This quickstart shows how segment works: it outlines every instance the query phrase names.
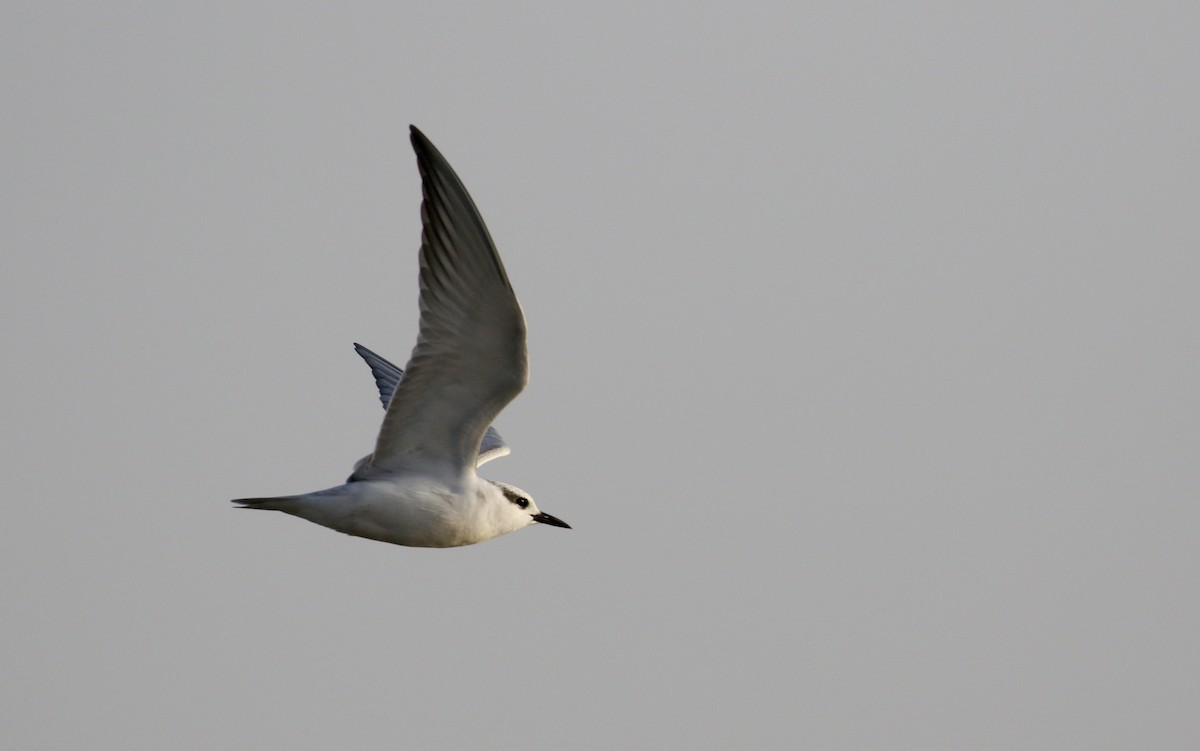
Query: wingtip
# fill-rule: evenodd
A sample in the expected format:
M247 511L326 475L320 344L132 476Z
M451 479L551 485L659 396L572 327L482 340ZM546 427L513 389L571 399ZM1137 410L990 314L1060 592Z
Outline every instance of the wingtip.
M454 172L443 155L427 136L414 125L410 125L410 140L418 161L418 167L422 175L426 175L426 169L437 172L447 172L454 176ZM459 187L465 194L465 187ZM458 180L456 174L453 180Z
M428 138L417 126L410 124L410 139L415 149L420 150L429 148L431 144Z

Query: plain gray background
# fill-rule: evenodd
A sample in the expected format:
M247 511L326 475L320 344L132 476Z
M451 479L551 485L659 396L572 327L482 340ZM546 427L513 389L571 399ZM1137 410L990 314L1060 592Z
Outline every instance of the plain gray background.
M589 10L554 4L8 3L0 23L3 272L0 276L3 446L1 746L14 749L777 748L844 749L1194 749L1200 741L1200 511L1199 216L1200 57L1190 4L603 3ZM415 339L419 182L405 129L420 126L456 166L489 223L529 319L533 382L496 423L515 451L482 474L519 485L576 529L533 528L471 548L419 551L355 539L279 514L232 511L228 498L305 491L338 483L372 445L382 412L353 340L403 363Z

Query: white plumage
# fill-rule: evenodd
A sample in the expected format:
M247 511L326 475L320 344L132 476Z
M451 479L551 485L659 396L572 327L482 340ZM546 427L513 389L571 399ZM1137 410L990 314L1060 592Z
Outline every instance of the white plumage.
M477 543L535 523L570 528L562 521L540 511L526 492L476 476L476 467L510 450L490 425L496 416L527 385L528 373L524 316L484 222L467 191L446 160L418 129L410 128L422 181L422 244L420 252L420 327L417 343L404 372L361 345L355 347L372 368L386 411L373 454L359 461L346 484L302 495L234 500L242 507L282 511L351 535L408 546L447 547Z

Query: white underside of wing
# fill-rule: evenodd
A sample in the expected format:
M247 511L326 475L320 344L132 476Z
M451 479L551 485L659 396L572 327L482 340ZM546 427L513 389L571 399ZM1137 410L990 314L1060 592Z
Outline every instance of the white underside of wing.
M420 325L417 343L387 406L372 458L355 476L361 480L401 473L421 473L449 483L471 483L486 431L500 411L525 388L529 376L524 316L486 226L466 189L443 156L415 127L411 135L422 183L422 243L420 251Z
M370 367L378 388L381 402L385 411L395 390L403 375L403 370L385 358L362 345L355 343L356 351ZM493 426L489 426L482 439L476 464L477 468L490 460L511 454L511 449ZM374 455L368 455L355 464L355 472L366 466Z
M510 447L506 444L498 433L493 427L489 426L484 435L476 465L478 467L493 459L508 455L511 451Z

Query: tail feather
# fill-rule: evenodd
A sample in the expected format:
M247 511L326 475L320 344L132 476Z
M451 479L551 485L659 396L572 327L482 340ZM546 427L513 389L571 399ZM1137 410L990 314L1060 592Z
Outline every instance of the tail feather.
M234 499L230 502L238 504L238 508L270 510L275 510L287 512L294 511L301 496L284 496L282 497L252 498Z

